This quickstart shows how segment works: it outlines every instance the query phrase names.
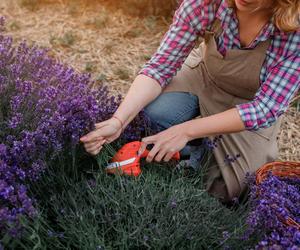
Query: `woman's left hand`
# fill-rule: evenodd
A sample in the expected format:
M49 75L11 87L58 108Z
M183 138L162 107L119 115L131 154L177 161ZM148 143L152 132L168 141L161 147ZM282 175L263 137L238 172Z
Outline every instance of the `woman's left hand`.
M176 152L181 150L187 143L190 140L185 131L181 123L180 125L175 125L171 127L152 136L146 137L142 139L142 144L138 152L140 156L146 148L148 144L154 144L153 148L150 151L146 159L147 162L151 162L154 160L159 162L163 159L166 162L168 162Z

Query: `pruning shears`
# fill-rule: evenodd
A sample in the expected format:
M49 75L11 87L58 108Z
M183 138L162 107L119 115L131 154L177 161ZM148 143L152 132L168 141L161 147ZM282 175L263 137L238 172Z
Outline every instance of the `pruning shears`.
M111 163L105 167L105 171L110 174L126 175L133 176L138 176L141 174L140 161L141 158L146 158L150 152L147 148L141 155L138 155L138 150L140 149L142 142L138 141L134 141L124 145L114 156L112 159ZM178 160L180 160L180 152L175 152L171 159Z

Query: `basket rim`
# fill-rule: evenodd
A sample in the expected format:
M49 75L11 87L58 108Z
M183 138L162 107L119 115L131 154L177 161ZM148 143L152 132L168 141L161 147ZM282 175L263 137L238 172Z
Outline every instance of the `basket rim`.
M281 177L291 177L300 178L300 162L292 161L273 161L275 162L270 162L265 164L256 171L256 185L260 185L262 182L267 176L270 171L272 174L273 175ZM300 224L296 222L296 221L289 217L288 218L285 222L285 224L294 227L300 231ZM280 166L280 170L278 169Z
M270 162L265 164L259 168L256 172L256 184L260 184L264 179L268 173L269 172L271 171L273 175L280 176L288 176L299 177L300 179L300 162L292 161L273 161L275 162ZM278 170L278 167L280 167L280 170ZM278 172L275 171L277 170Z

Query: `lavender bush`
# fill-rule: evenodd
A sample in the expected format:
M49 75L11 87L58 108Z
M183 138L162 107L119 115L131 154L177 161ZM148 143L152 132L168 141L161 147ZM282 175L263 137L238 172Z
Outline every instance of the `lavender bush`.
M101 85L96 89L91 89L92 83L88 74L76 73L74 69L58 62L47 54L47 50L28 46L25 41L14 47L12 38L0 33L0 157L0 237L7 233L16 236L20 231L20 220L22 216L33 217L36 213L33 200L28 194L28 185L38 180L48 166L63 152L74 157L74 152L79 148L79 138L93 127L94 123L104 120L110 117L118 106L122 96L114 97L109 97L108 87ZM142 118L138 117L127 129L121 140L138 139L143 130ZM0 29L4 30L4 18L0 18Z

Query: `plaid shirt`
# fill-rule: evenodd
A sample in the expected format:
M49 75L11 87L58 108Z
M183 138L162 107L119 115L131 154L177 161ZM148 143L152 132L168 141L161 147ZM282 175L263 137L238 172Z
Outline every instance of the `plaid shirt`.
M143 74L156 80L162 87L166 86L181 67L184 61L195 45L199 37L204 35L205 30L209 30L211 25L215 18L218 18L221 22L223 32L217 38L218 51L224 55L228 49L241 49L238 30L238 21L234 9L228 7L225 0L184 0L176 11L172 23L163 38L159 47L152 57L142 68L138 74ZM289 33L285 33L277 29L270 21L261 31L248 47L248 49L252 49L256 47L258 43L271 38L271 44L267 50L266 57L260 72L260 87L252 101L245 103L236 106L247 130L256 130L271 126L282 113L286 111L290 101L299 88L300 82L300 30Z

